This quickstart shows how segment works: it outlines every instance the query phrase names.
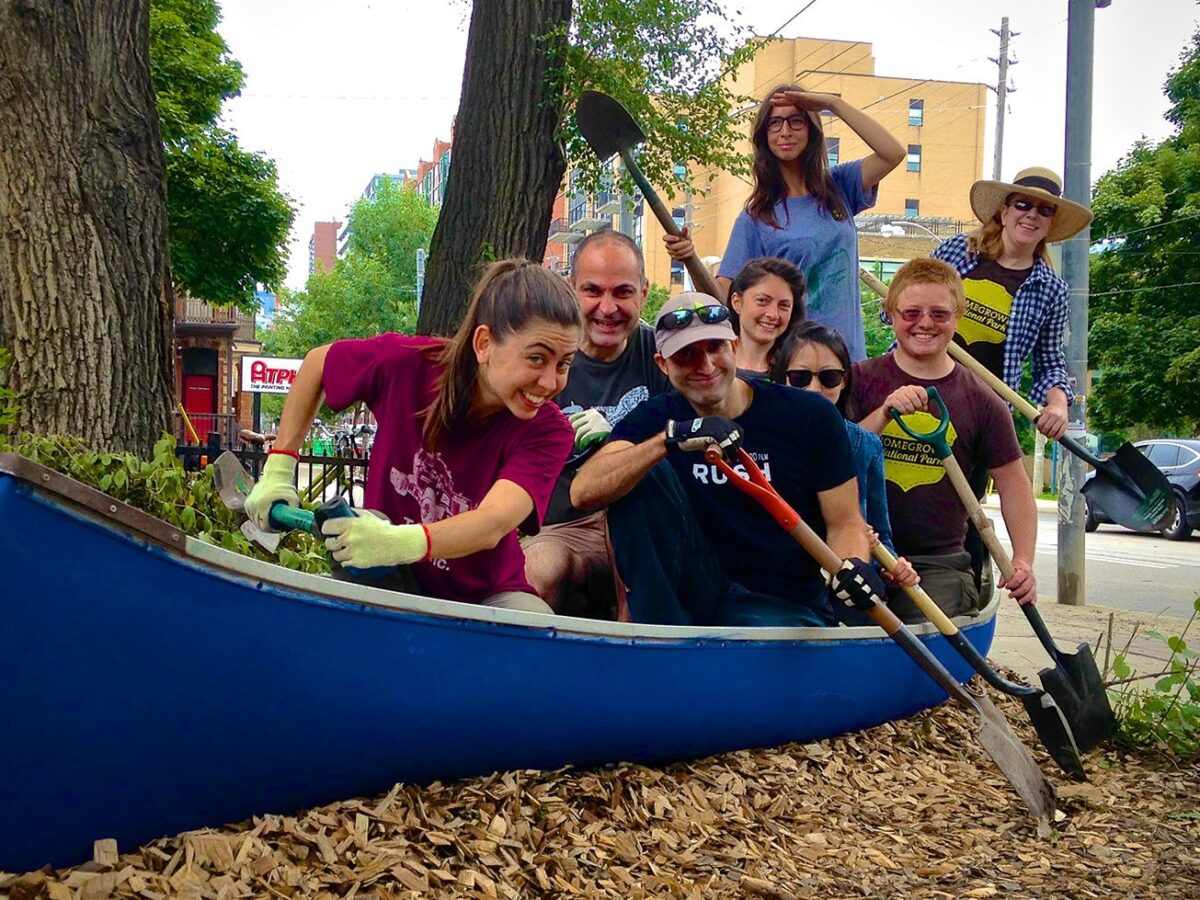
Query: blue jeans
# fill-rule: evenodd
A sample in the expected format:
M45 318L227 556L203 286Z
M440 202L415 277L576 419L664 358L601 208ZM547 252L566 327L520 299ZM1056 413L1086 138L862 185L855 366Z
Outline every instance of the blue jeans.
M628 495L608 507L608 523L619 575L626 586L628 607L633 622L653 624L759 626L833 626L836 622L827 593L823 589L818 596L783 598L755 592L729 580L697 521L685 489L668 462L657 464ZM764 527L777 527L764 513Z

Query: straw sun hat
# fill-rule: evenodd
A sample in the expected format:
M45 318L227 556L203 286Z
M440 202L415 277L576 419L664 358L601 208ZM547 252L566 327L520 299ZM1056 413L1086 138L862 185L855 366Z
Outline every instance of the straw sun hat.
M1058 175L1050 169L1039 167L1032 167L1020 171L1012 183L990 180L982 180L975 183L970 190L970 202L973 210L981 223L987 224L1004 205L1007 198L1015 193L1046 201L1058 209L1046 237L1047 244L1068 239L1089 225L1093 217L1091 211L1079 204L1062 197L1062 182Z

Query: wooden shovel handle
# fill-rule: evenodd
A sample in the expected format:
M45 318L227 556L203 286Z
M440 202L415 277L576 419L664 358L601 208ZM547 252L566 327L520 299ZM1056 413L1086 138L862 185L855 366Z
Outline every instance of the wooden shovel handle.
M979 500L972 489L954 456L950 455L942 460L948 476L971 520L975 525L980 535L999 568L1003 577L1006 581L1011 578L1014 572L1014 567L1010 556L1001 543L995 531L990 518L985 513Z
M987 384L994 392L1011 404L1023 416L1034 423L1040 415L1040 410L1010 387L971 355L963 348L952 341L947 349L953 359L971 371Z

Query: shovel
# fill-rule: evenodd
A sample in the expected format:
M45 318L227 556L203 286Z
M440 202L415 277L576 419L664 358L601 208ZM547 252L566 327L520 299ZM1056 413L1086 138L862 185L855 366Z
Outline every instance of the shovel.
M1019 605L1042 645L1055 662L1055 668L1042 670L1039 674L1044 688L1055 700L1072 729L1077 747L1084 751L1089 750L1115 732L1117 723L1107 697L1107 691L1088 643L1079 644L1075 653L1063 653L1056 644L1033 602ZM889 411L893 418L905 432L916 440L925 442L940 459L970 518L1006 580L1012 577L1014 570L1011 558L1001 543L953 454L945 436L950 422L948 412L935 387L928 387L929 404L941 410L939 426L930 433L920 433L911 429L896 410Z
M1022 743L1018 740L1003 716L985 695L977 696L961 685L930 651L886 606L876 602L867 613L947 694L968 710L974 710L979 716L979 726L976 735L984 749L1011 783L1037 819L1039 835L1048 836L1055 811L1056 793ZM830 574L841 567L843 560L814 532L773 488L747 452L739 448L739 459L747 474L745 478L727 462L715 446L705 451L705 461L718 467L733 485L754 499Z
M672 216L638 166L633 156L634 148L645 141L645 135L626 109L616 100L600 92L583 91L576 109L576 121L580 132L601 161L605 161L615 154L619 154L625 166L662 227L668 233L676 237L683 236ZM683 261L697 290L722 301L724 296L710 271L694 253Z
M1021 700L1041 741L1060 768L1075 780L1086 780L1086 775L1072 731L1063 714L1052 697L1044 691L1031 686L1006 679L990 666L980 653L961 633L955 624L920 586L904 585L903 589L925 616L988 684L1000 691ZM872 551L874 556L887 571L894 571L897 565L897 558L880 542Z
M1064 448L1093 467L1096 475L1084 484L1082 492L1114 522L1134 530L1158 531L1167 526L1173 513L1174 499L1166 476L1130 443L1125 441L1110 460L1102 460L1089 452L1072 438L1065 436L1058 440ZM975 359L963 348L952 342L948 349L954 359L979 377L995 392L1032 423L1040 416L1040 411Z

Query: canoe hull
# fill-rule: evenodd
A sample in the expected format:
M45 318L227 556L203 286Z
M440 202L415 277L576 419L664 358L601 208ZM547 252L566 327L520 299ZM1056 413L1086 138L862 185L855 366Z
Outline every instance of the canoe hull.
M0 563L10 582L0 606L9 640L0 660L0 718L11 736L0 745L0 870L78 863L90 855L93 839L114 836L124 850L161 835L388 790L397 781L420 783L504 770L631 761L659 763L731 750L816 740L911 715L946 698L889 640L869 631L803 629L731 632L607 624L594 634L589 623L414 599L411 609L373 603L379 592L354 587L353 600L314 591L347 592L326 579L292 575L290 585L265 580L277 567L230 562L226 569L168 549L0 473L0 512L14 536L0 544ZM929 648L962 680L972 673L938 635L924 635ZM964 631L986 653L994 628L994 609Z

